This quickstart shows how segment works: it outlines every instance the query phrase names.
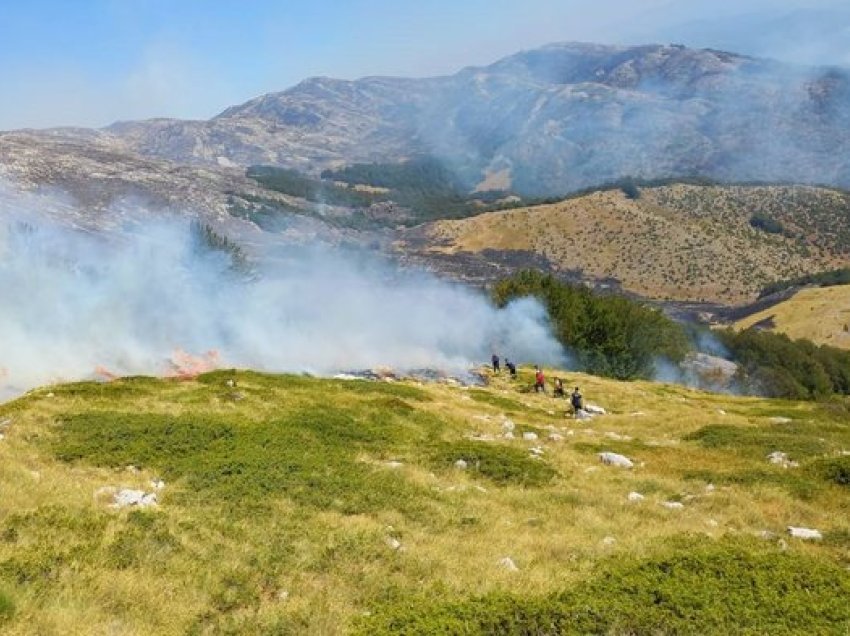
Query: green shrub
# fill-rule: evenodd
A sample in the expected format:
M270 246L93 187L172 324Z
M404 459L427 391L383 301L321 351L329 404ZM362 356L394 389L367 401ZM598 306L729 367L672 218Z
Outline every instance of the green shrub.
M690 348L684 329L658 311L637 302L618 296L598 296L585 287L573 287L557 280L552 276L528 269L500 282L493 289L492 296L498 306L504 306L513 299L529 296L537 297L547 309L557 338L566 347L574 352L580 365L590 373L622 379L649 378L653 376L657 358L680 361Z
M430 500L426 491L406 481L400 474L383 472L357 460L358 452L392 453L394 448L426 441L442 429L442 421L426 413L412 412L397 398L388 411L385 397L347 410L324 406L295 409L278 419L259 423L239 422L224 417L193 415L175 416L113 412L89 412L66 417L47 442L59 460L71 462L81 461L100 466L122 467L132 465L151 469L179 487L168 495L174 503L218 503L235 509L272 505L275 497L286 497L311 508L338 510L349 514L390 508L415 515L424 513Z
M541 596L495 594L462 600L448 600L449 594L441 590L430 596L398 598L379 607L355 626L355 633L376 636L387 634L445 634L527 636L546 634L758 634L843 633L850 628L850 606L844 600L850 592L850 573L838 564L793 553L783 552L751 542L718 541L691 539L679 541L650 558L613 561L599 568L591 579L562 592Z
M482 442L447 442L436 445L431 452L432 463L438 468L451 469L458 460L464 460L467 464L469 473L480 475L500 485L513 484L530 487L542 486L547 484L556 476L557 472L542 460L532 459L526 451L494 443Z
M830 482L846 487L850 487L850 456L842 456L822 459L815 462L809 467L811 472L815 475Z
M11 597L1 590L0 591L0 624L12 618L15 612L15 605Z
M719 339L739 365L738 379L745 391L770 397L782 397L792 399L821 399L834 394L850 395L850 352L826 346L819 346L807 340L791 340L787 335L752 329L737 332L730 330L715 332Z
M810 431L801 426L789 427L779 424L774 424L769 427L742 427L727 425L709 425L687 435L683 439L689 441L695 441L705 448L729 449L746 456L760 459L777 450L788 453L791 459L798 460L821 455L830 449L830 445L826 438L817 437Z

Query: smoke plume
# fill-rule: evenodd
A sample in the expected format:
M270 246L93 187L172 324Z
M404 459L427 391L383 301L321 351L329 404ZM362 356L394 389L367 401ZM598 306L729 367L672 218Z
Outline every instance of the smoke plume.
M320 374L385 366L400 370L432 368L460 374L495 352L521 362L560 363L564 353L549 331L545 310L533 300L520 300L499 311L482 294L420 272L403 272L374 257L321 246L283 247L252 264L251 274L234 270L230 253L201 244L184 219L152 219L148 210L139 216L145 220L108 233L88 232L58 224L17 201L14 217L7 206L0 224L0 394L11 395L47 382L131 374L168 374L215 365Z

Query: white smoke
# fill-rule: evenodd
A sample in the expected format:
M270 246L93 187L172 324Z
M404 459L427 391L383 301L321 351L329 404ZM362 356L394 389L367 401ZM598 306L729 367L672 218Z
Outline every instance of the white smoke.
M482 294L423 273L403 272L373 257L317 246L285 249L254 264L256 274L248 278L233 271L228 254L199 248L187 222L175 219L152 221L149 211L139 216L148 219L122 231L103 234L75 230L48 220L17 200L14 218L10 208L0 209L0 395L10 395L48 382L92 378L100 367L119 375L168 373L175 349L201 355L212 350L219 352L219 366L324 374L386 365L397 370L429 368L461 373L495 352L520 362L563 363L564 353L549 331L545 310L535 301L520 300L499 311Z

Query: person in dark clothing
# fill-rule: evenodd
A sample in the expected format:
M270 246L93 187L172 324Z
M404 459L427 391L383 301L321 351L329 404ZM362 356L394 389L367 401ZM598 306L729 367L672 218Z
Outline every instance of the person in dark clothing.
M554 385L553 396L562 398L566 396L562 380L559 378L554 378Z
M505 363L506 367L510 373L511 378L517 378L517 372L515 363L506 358Z
M574 414L577 414L579 410L583 409L583 398L578 386L575 389L571 396L571 406L572 404Z
M500 359L498 355L494 353L492 356L492 364L493 372L495 373L499 373L500 371Z
M541 392L545 393L545 378L543 372L540 367L536 367L535 380L535 384L534 386L535 392Z

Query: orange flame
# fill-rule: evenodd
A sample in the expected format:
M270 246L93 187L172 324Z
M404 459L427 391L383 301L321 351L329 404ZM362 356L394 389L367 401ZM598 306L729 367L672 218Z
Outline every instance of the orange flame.
M116 379L120 376L112 372L108 369L101 365L95 366L94 374L105 381L111 381Z
M172 369L168 376L183 379L192 379L201 374L214 370L219 367L220 356L219 352L215 350L211 350L200 356L195 356L178 347L172 354L169 360Z

